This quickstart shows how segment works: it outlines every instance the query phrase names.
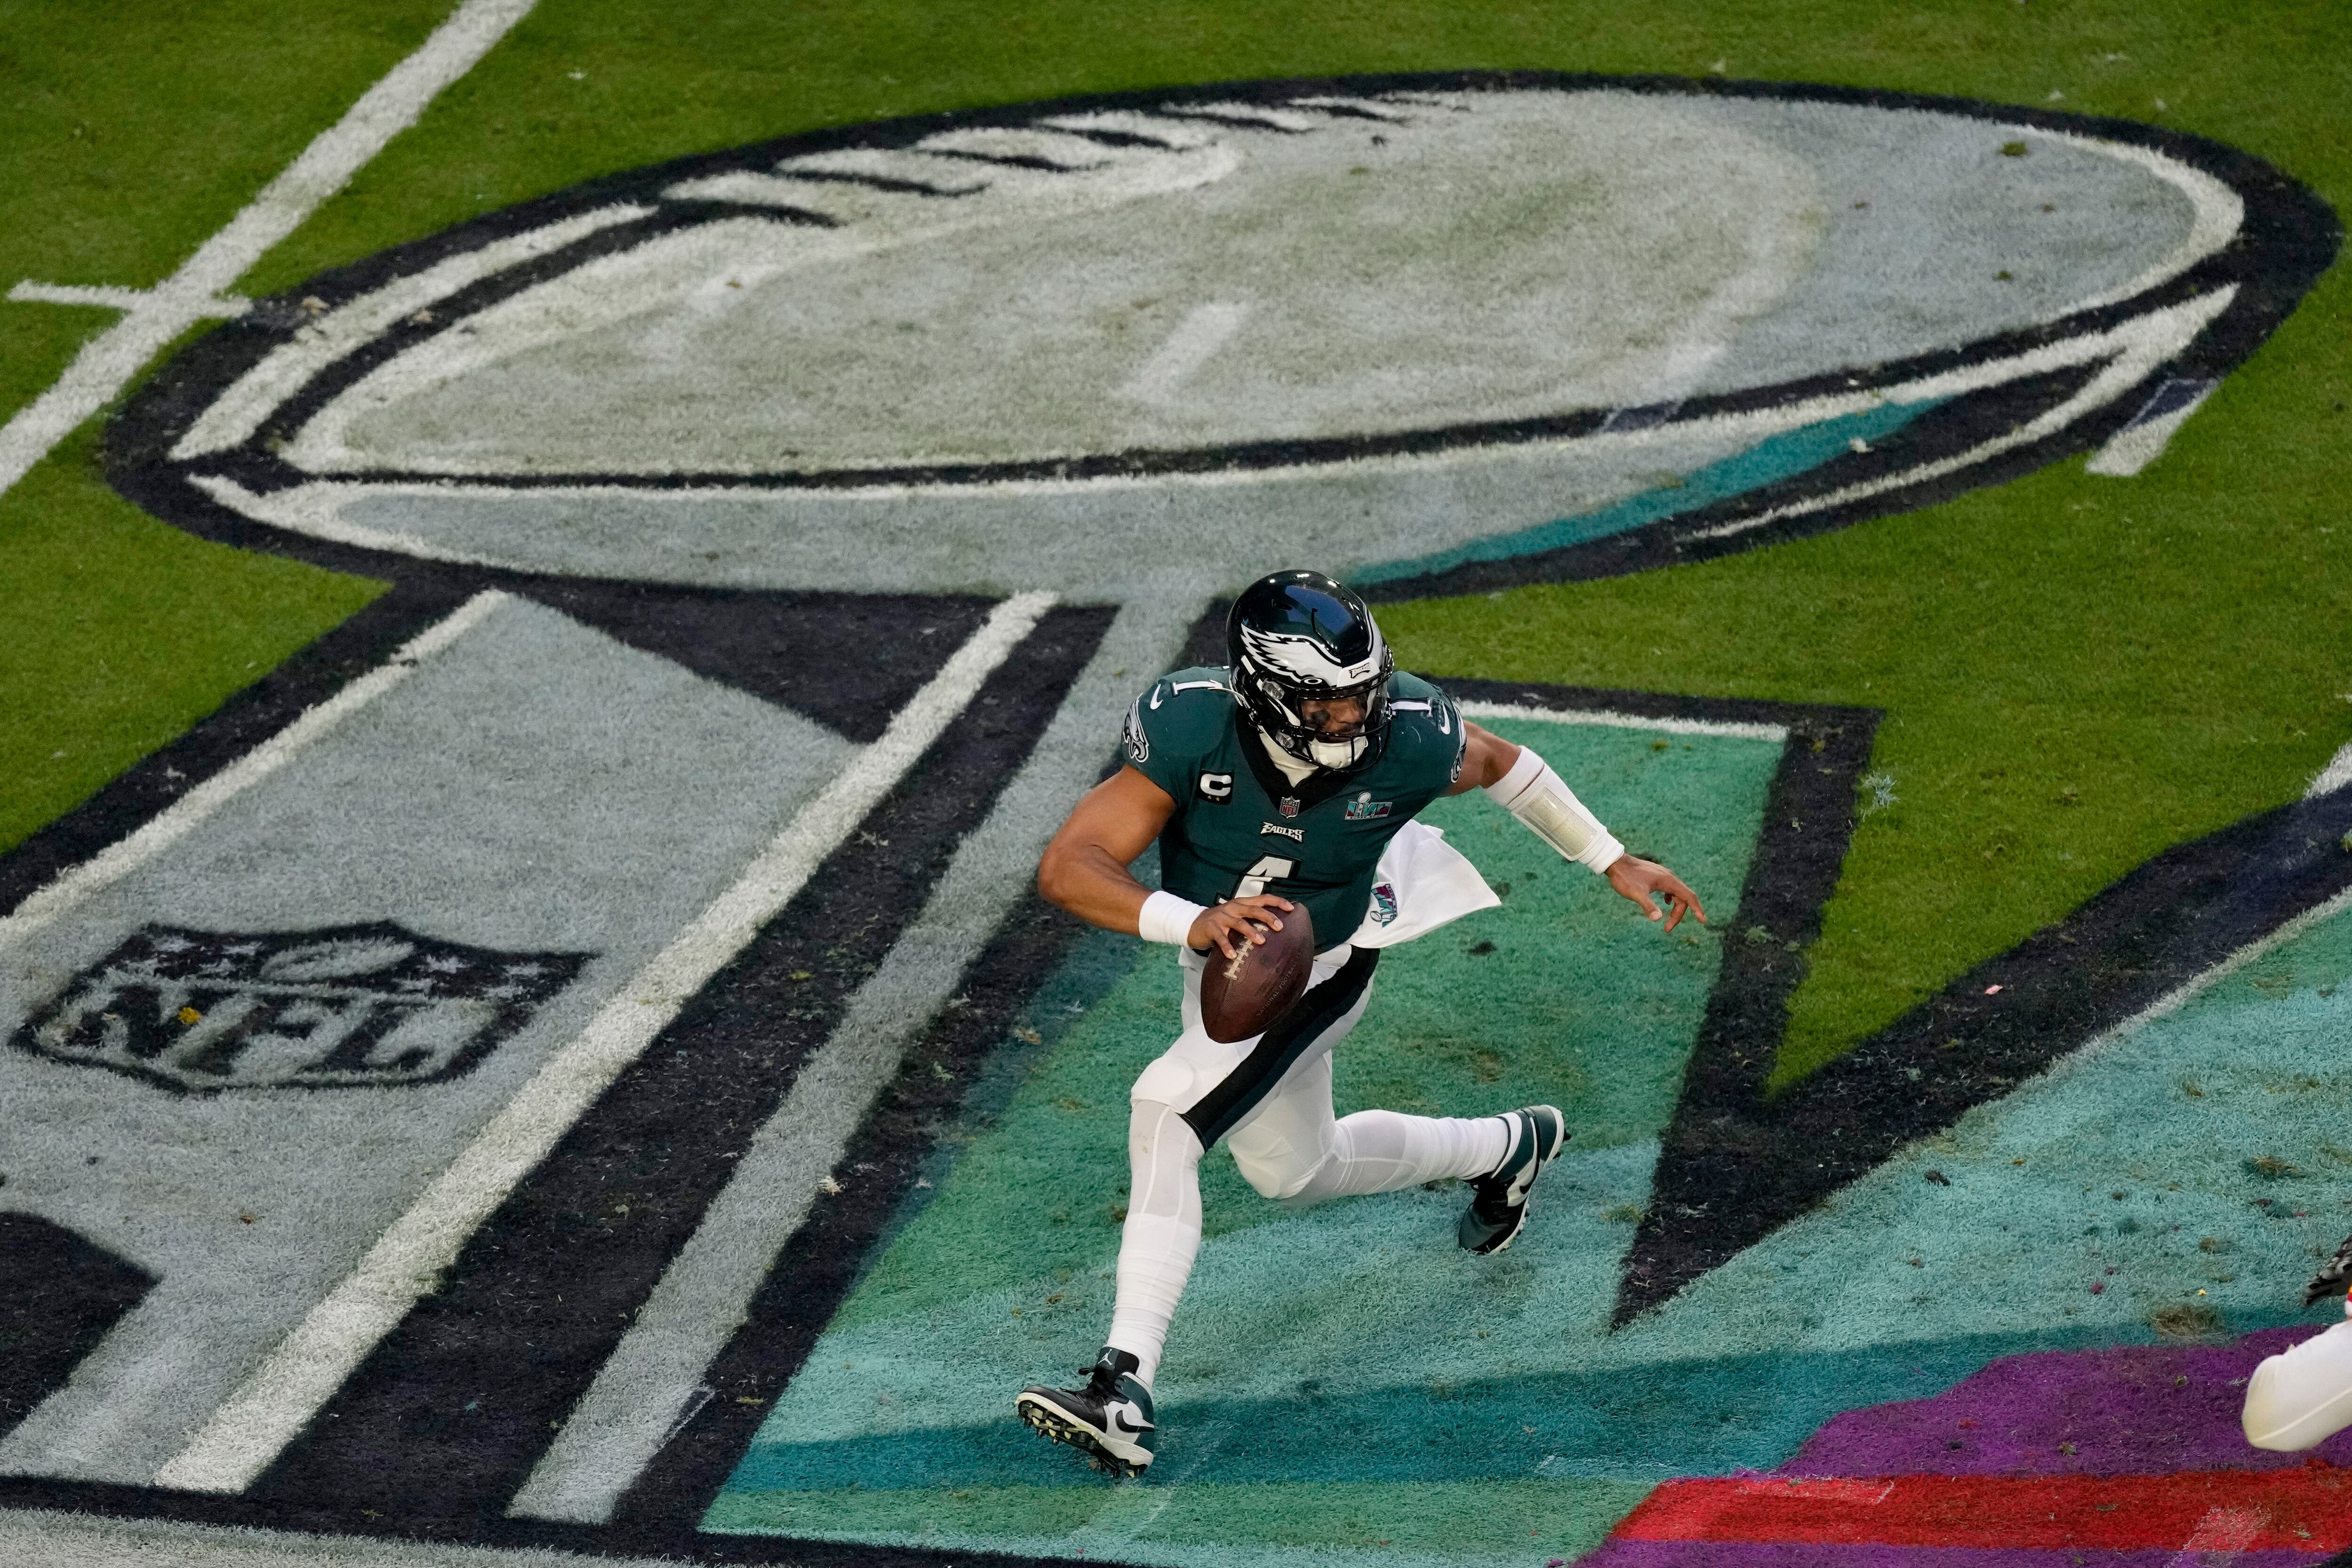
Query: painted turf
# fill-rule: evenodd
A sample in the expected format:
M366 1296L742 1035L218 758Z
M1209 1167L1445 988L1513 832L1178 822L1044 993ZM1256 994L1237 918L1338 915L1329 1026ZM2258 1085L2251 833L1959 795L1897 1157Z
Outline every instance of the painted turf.
M393 919L447 941L593 955L580 979L470 1071L433 1084L238 1095L183 1094L13 1047L0 1051L0 1115L8 1124L7 1207L44 1217L158 1274L157 1288L79 1366L72 1382L0 1440L0 1471L144 1483L593 1011L722 887L783 816L817 793L855 748L813 722L630 648L537 603L511 599L407 678L192 829L171 849L0 952L0 1030L7 1032L138 928L158 922L211 932L272 932Z
M817 1347L709 1521L712 1528L959 1541L1063 1552L1119 1540L1118 1555L1211 1561L1238 1540L1318 1553L1378 1539L1443 1557L1448 1539L1502 1552L1492 1520L1553 1551L1592 1542L1643 1489L1617 1478L1564 1489L1530 1480L1526 1467L1381 1465L1375 1449L1396 1436L1396 1399L1426 1403L1432 1379L1460 1390L1456 1419L1490 1417L1534 1380L1565 1373L1579 1348L1530 1324L1560 1313L1604 1324L1630 1218L1601 1215L1640 1186L1714 974L1713 935L1658 938L1587 874L1564 865L1483 801L1464 800L1433 814L1507 894L1502 907L1390 955L1369 1019L1339 1056L1341 1104L1466 1113L1546 1099L1568 1107L1580 1143L1548 1179L1547 1222L1498 1260L1471 1260L1450 1240L1462 1191L1418 1191L1291 1215L1250 1193L1223 1155L1203 1166L1208 1240L1160 1380L1165 1458L1142 1504L1088 1485L1090 1473L1010 1421L1011 1393L1087 1360L1108 1319L1128 1082L1171 1033L1175 992L1163 963L1136 963L1093 1005L1048 992L1061 1038L1043 1046L1003 1111L936 1180L935 1200L907 1221ZM1657 845L1705 889L1737 887L1780 747L1769 742L1498 720L1504 732L1542 744L1618 824ZM1392 1479L1410 1484L1416 1524L1369 1530L1387 1513L1375 1492ZM1523 999L1475 1023L1459 1015L1465 988ZM1302 1379L1329 1418L1297 1418ZM863 1496L877 1488L920 1515Z
M1444 820L1491 877L1516 884L1502 910L1396 954L1381 1001L1340 1055L1342 1103L1459 1109L1563 1093L1580 1134L1520 1244L1482 1267L1444 1246L1458 1192L1418 1192L1288 1215L1255 1198L1221 1158L1203 1167L1210 1235L1160 1381L1161 1464L1138 1486L1109 1487L1012 1423L1009 1392L1086 1359L1108 1313L1120 1089L1166 1031L1173 988L1146 963L1043 1049L998 1121L982 1130L843 1310L707 1519L705 1527L1189 1563L1349 1561L1503 1562L1587 1549L1649 1484L1779 1466L1847 1410L1935 1395L2005 1356L2291 1322L2294 1288L2345 1228L2329 1176L2352 1163L2328 1113L2347 1085L2332 1044L2352 1020L2352 916L2338 916L1896 1160L1613 1337L1605 1331L1614 1277L1702 990L1706 951L1612 942L1593 888L1525 876L1516 845L1459 805ZM1714 886L1737 878L1738 841L1700 842L1697 825L1752 827L1769 747L1700 739L1690 753L1620 733L1544 737L1609 809ZM1419 976L1496 995L1569 994L1565 1056L1502 1034L1484 1046L1412 987ZM2211 1457L2154 1430L2142 1445L2100 1459L2102 1473L2202 1469Z
M2153 149L1935 109L1466 79L1351 99L1292 92L1238 106L1178 94L964 123L869 128L850 141L749 149L566 201L541 237L456 230L354 278L322 280L324 316L290 339L223 333L222 397L161 437L172 486L318 543L437 559L711 584L930 591L1040 586L1086 597L1211 596L1256 573L1270 548L1345 572L1436 551L1439 570L1560 549L1810 472L1843 505L1944 479L2089 419L2189 344L2238 291L2206 286L2189 306L2155 294L2216 255L2245 221L2245 199L2212 175ZM1899 429L1937 402L2004 390L2031 402L1951 451ZM2111 306L2127 317L2021 349L2010 336ZM1818 495L1743 520L1743 530L1822 509ZM2055 406L2034 404L2052 373L2082 384ZM537 246L545 265L499 260Z
M352 386L305 423L287 455L304 473L718 473L1013 462L1504 421L1736 390L1901 359L2053 319L2130 289L2192 235L2197 210L2168 176L2102 143L2036 134L2031 158L2000 157L2002 134L1961 117L1825 104L1595 91L1452 94L1370 101L1368 117L1292 110L1293 128L1129 115L1129 128L1188 146L1108 145L1047 128L949 131L905 151L822 153L664 193L742 204L719 221L657 238L481 312L473 333L433 336ZM842 183L847 172L958 189L953 196L904 194ZM973 156L1045 159L1053 171L972 162ZM791 177L806 163L833 177L823 183ZM814 211L838 227L787 221Z

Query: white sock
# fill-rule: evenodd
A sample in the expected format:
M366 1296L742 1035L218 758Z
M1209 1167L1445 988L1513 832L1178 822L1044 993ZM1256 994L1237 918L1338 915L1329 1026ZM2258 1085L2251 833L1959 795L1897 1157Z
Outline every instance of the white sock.
M1189 1278L1202 1237L1202 1212L1197 1173L1202 1149L1192 1129L1171 1106L1140 1100L1130 1104L1130 1196L1118 1261L1116 1301L1107 1344L1136 1356L1139 1364L1135 1375L1148 1392L1151 1388L1174 1310Z
M1514 1130L1507 1118L1430 1118L1375 1109L1355 1113L1337 1122L1333 1149L1307 1182L1284 1201L1299 1207L1334 1197L1394 1191L1448 1177L1470 1177L1492 1173L1508 1156Z

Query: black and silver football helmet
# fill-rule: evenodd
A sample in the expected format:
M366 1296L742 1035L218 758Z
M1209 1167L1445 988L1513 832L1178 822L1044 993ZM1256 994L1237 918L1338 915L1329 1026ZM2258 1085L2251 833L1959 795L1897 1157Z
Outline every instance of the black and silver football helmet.
M1248 719L1286 754L1303 762L1341 771L1378 755L1390 716L1386 685L1394 667L1392 655L1361 598L1329 578L1308 570L1273 572L1249 586L1234 601L1226 629L1233 692ZM1362 724L1345 737L1327 737L1306 723L1299 706L1304 701L1357 697L1365 708Z

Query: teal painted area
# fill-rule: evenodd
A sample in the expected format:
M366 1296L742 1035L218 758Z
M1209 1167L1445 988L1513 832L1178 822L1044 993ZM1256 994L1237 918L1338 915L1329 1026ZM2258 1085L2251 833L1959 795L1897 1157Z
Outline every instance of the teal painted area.
M1442 802L1428 814L1505 894L1501 905L1384 956L1373 1008L1337 1059L1339 1105L1479 1114L1542 1098L1564 1106L1577 1134L1527 1238L1500 1259L1472 1260L1452 1243L1463 1190L1413 1191L1292 1213L1250 1192L1221 1150L1203 1167L1208 1239L1160 1380L1162 1407L1192 1432L1150 1484L1209 1498L1285 1479L1285 1468L1248 1457L1280 1433L1250 1431L1297 1401L1323 1401L1349 1425L1318 1485L1400 1475L1456 1500L1441 1536L1476 1542L1482 1487L1536 1484L1554 1510L1593 1497L1593 1540L1640 1492L1639 1483L1607 1476L1588 1486L1520 1458L1366 1468L1366 1444L1426 1453L1431 1380L1450 1384L1435 1414L1490 1425L1573 1370L1581 1342L1601 1332L1616 1267L1717 969L1716 936L1696 928L1664 936L1589 873L1570 865L1477 796ZM967 1139L837 1316L710 1516L713 1528L801 1530L814 1499L928 1487L1040 1501L1034 1527L947 1528L957 1509L923 1515L950 1539L1010 1550L1075 1550L1058 1497L1093 1476L1009 1420L1010 1396L1023 1383L1062 1375L1092 1357L1107 1322L1124 1182L1127 1086L1175 1030L1173 966L1157 953L1039 998L1017 1083ZM1780 747L1773 742L1525 720L1494 727L1549 757L1622 834L1658 849L1727 917L1743 879ZM1137 946L1107 937L1080 947L1081 967ZM1213 1411L1241 1462L1230 1466L1204 1418ZM888 1505L859 1502L858 1518L894 1518ZM847 1531L859 1540L888 1533L877 1523ZM1061 1545L1013 1547L1034 1534Z
M893 1490L727 1494L711 1512L709 1528L895 1544L940 1546L985 1542L993 1551L1223 1568L1243 1561L1256 1568L1434 1568L1579 1557L1595 1546L1648 1488L1622 1482L1525 1481L1194 1484L1184 1486L961 1486Z
M1595 1538L1646 1486L1670 1476L1772 1468L1841 1410L1937 1393L2004 1354L2151 1340L2182 1310L2210 1309L2231 1333L2296 1320L2301 1280L2352 1224L2352 915L2331 917L1914 1148L1621 1333L1606 1329L1619 1259L1646 1190L1674 1076L1647 1077L1661 1054L1679 1060L1696 1016L1650 1015L1713 959L1626 922L1627 943L1591 950L1607 972L1582 968L1611 910L1587 877L1552 904L1520 900L1399 954L1429 959L1428 1006L1496 1018L1552 994L1602 1011L1533 1063L1509 1055L1489 1090L1517 1089L1572 1068L1586 1075L1587 1137L1548 1176L1528 1236L1498 1260L1466 1259L1447 1241L1460 1193L1418 1190L1292 1214L1260 1202L1213 1155L1212 1229L1161 1378L1162 1461L1143 1482L1112 1487L1013 1424L1008 1397L1019 1382L1077 1366L1092 1350L1108 1306L1111 1226L1049 1268L938 1280L991 1245L971 1222L1010 1225L1009 1258L1088 1181L1048 1163L1025 1188L963 1192L1078 1082L1064 1065L1102 1070L1168 982L1156 965L1132 973L1050 1051L827 1333L711 1511L709 1526L1184 1564L1349 1563L1384 1535L1381 1560L1445 1564L1524 1561L1483 1512L1497 1486L1530 1488L1566 1521L1535 1526L1549 1538ZM1649 754L1591 731L1591 752L1545 737L1570 774L1649 775L1641 836L1662 846L1700 841L1699 815L1752 836L1772 748L1756 744L1744 804L1725 741ZM1421 1061L1434 1097L1457 1095L1458 1046L1415 1051L1400 981L1342 1052L1350 1106L1368 1082L1405 1089ZM1279 1533L1271 1501L1362 1488L1360 1513ZM1502 984L1479 968L1553 924L1581 933ZM1677 770L1720 747L1714 802L1677 793ZM1479 840L1467 807L1457 836L1499 881L1507 836ZM927 1290L885 1278L903 1260L936 1271ZM1632 793L1606 809L1631 822Z
M2101 1334L2106 1343L2151 1340L2150 1316L2186 1306L2212 1308L2236 1331L2298 1320L2301 1284L2352 1225L2352 914L2337 914L2211 984L2170 1012L2095 1044L2000 1102L1974 1110L1948 1136L1922 1143L1699 1283L1625 1337L1627 1352L1736 1354L1772 1344L1831 1351L1979 1335ZM1933 1168L1952 1185L1924 1179Z
M1874 442L1900 429L1940 402L1934 401L1893 403L1771 436L1732 456L1701 467L1675 485L1649 489L1604 507L1422 557L1355 569L1350 580L1380 581L1436 573L1471 561L1499 559L1563 548L1616 535L1797 476L1848 453L1853 441Z
M1255 1396L1166 1404L1167 1454L1187 1484L1481 1482L1501 1478L1618 1481L1643 1488L1671 1476L1772 1468L1786 1459L1828 1416L1843 1410L1937 1394L2004 1354L2111 1343L2112 1335L2092 1328L1702 1357L1637 1360L1567 1354L1544 1339L1590 1343L1600 1336L1580 1325L1547 1335L1529 1317L1507 1318L1457 1279L1451 1304L1522 1342L1488 1354L1484 1375L1474 1375L1463 1345L1440 1345L1412 1380L1367 1387L1339 1366L1284 1355L1278 1344L1246 1341L1249 1354L1279 1359L1289 1386L1264 1377ZM1081 1483L1087 1477L1041 1474L1039 1439L1007 1418L972 1427L929 1427L754 1446L728 1487L732 1495ZM1448 1302L1418 1297L1395 1305L1423 1333L1446 1317ZM1333 1260L1319 1250L1297 1265L1318 1270ZM1423 1218L1443 1217L1447 1206L1430 1203Z

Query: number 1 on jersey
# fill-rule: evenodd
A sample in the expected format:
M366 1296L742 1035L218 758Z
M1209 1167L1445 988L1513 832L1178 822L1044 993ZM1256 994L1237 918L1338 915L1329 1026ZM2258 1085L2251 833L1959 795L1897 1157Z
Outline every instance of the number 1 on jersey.
M1269 883L1288 877L1294 873L1296 863L1294 860L1274 856L1264 856L1248 868L1231 897L1236 900L1264 894Z

